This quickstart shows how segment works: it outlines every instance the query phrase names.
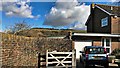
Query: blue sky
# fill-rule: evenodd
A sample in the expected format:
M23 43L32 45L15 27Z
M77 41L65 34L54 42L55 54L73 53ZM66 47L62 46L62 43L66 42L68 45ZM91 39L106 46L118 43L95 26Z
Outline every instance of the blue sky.
M29 5L32 6L32 15L37 16L35 15L40 15L39 18L36 19L32 18L28 18L13 16L7 16L4 11L1 11L0 14L2 14L2 29L4 30L7 28L5 27L12 26L14 25L14 23L22 22L21 21L25 20L25 22L31 25L33 26L31 27L47 27L45 28L49 27L48 28L51 26L44 26L42 25L44 21L45 17L45 14L49 13L49 12L51 8L52 6L53 8L54 2L30 2Z
M76 25L80 24L81 25L76 27L81 27L81 28L85 27L82 25L84 24L78 23L82 21L78 21L76 18L73 22L73 20L69 20L71 21L70 24L68 20L67 22L64 18L63 21L58 22L60 21L58 21L60 17L61 18L60 20L62 20L62 19L67 13L65 15L65 11L66 12L70 12L67 10L72 10L71 8L79 7L77 8L85 7L86 9L84 10L86 10L89 8L85 6L89 6L92 2L80 2L78 3L82 3L78 5L82 7L75 6L77 5L74 6L74 3L70 5L72 5L75 7L69 6L66 7L71 7L70 9L66 10L67 9L63 7L67 5L60 6L63 4L56 4L56 2L23 2L17 3L17 5L14 3L15 5L9 3L9 2L4 4L3 5L1 10L0 8L0 21L2 18L2 30L0 30L0 31L4 31L7 27L12 26L16 23L20 22L24 20L27 24L31 25L34 29L34 27L42 28L40 27L45 28L66 28L64 29L69 28L73 28L74 30L74 28L70 26L73 25L75 26L75 23L77 23ZM100 4L108 4L108 2L98 2ZM64 15L62 15L62 17L61 16L59 13L59 12L63 12L61 13L64 14ZM75 9L78 10L83 11L80 9ZM55 11L56 12L55 14L57 15L54 15L54 13ZM19 8L22 6L24 8ZM24 10L22 9L27 8ZM97 3L97 2L93 2L96 3ZM6 6L7 3L7 8ZM58 15L60 16L59 18ZM78 18L80 17L75 17ZM53 20L58 20L56 21ZM15 7L17 6L17 8ZM86 13L88 13L87 11ZM81 6L82 5L84 6ZM55 17L57 18L54 18ZM52 22L54 23L51 23ZM63 22L65 23L62 23Z

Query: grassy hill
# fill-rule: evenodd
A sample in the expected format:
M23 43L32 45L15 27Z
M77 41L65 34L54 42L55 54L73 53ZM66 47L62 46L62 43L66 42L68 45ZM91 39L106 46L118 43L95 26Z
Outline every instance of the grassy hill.
M79 30L65 29L60 29L46 28L32 28L32 29L20 31L15 33L17 34L15 35L18 35L30 37L39 37L37 36L44 37L49 37L60 36L64 36L68 34L68 32L72 31L73 32L82 33L86 33L86 31L84 30Z

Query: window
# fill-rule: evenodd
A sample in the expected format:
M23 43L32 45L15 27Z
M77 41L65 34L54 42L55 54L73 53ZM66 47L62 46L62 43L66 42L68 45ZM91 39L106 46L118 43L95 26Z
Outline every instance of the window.
M120 38L118 40L120 43Z
M103 27L108 25L108 17L104 18L101 20L101 26Z
M110 53L110 48L106 48L107 53Z
M107 53L111 53L111 38L103 38L102 40L101 38L102 44L102 46L106 48Z
M106 39L106 46L110 46L110 39Z

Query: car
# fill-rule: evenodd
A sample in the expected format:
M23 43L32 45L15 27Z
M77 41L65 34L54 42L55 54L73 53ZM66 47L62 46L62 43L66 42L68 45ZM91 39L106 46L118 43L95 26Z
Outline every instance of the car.
M80 59L80 62L83 63L84 67L85 68L90 68L87 66L94 65L101 65L105 67L106 68L110 67L109 66L108 57L106 50L106 48L99 46L85 46L83 50L79 52L81 53Z

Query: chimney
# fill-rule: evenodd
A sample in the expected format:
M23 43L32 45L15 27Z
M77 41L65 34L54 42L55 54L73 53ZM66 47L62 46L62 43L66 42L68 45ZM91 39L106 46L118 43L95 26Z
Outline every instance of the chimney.
M94 2L93 4L92 2L92 8L96 7L95 6Z
M94 26L93 28L94 24L94 12L95 4L93 2L91 5L90 11L91 17L92 27L91 25L92 31L93 33L94 31Z
M92 14L95 7L95 4L93 2L91 5L91 12Z

